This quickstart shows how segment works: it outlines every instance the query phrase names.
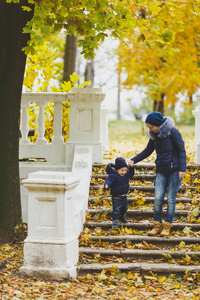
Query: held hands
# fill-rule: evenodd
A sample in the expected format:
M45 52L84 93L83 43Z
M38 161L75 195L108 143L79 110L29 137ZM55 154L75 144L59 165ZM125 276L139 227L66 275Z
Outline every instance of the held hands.
M104 189L108 190L109 189L109 185L107 184L105 184L104 187Z
M134 167L134 162L135 161L131 160L127 163L128 167Z
M179 179L184 178L184 177L186 173L187 172L183 172L179 171Z
M187 172L183 172L179 171L179 179L184 178L184 177L186 173ZM135 161L131 160L127 163L128 167L133 167L134 166L134 162Z

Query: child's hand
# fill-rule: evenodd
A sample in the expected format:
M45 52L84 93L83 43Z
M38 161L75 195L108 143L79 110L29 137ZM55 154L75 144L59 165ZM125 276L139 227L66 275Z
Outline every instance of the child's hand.
M104 187L104 189L108 190L109 189L109 185L107 184L105 184Z
M134 167L134 161L132 160L131 159L128 163L128 167Z

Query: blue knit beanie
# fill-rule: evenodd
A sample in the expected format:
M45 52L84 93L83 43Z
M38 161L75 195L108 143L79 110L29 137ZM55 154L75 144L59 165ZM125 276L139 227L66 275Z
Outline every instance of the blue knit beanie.
M118 170L124 167L128 168L128 166L124 158L118 157L120 158L116 158L115 161L115 169Z
M163 115L159 112L153 112L149 114L146 118L145 123L151 124L151 125L159 127L164 121Z

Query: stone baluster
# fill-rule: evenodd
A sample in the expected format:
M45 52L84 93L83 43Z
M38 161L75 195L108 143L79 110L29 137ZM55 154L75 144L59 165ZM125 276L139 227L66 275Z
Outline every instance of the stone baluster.
M62 101L54 101L54 132L53 136L52 143L63 143L64 141L62 134Z
M42 102L36 101L35 101L39 108L39 111L37 119L37 124L38 122L37 128L38 138L36 142L36 144L40 145L43 144L47 144L47 140L44 138L45 130L45 119L44 108L47 104L47 102L41 101Z
M27 108L29 104L30 103L24 102L22 102L21 109L21 135L22 137L20 142L21 146L23 144L30 144L30 142L27 137L28 137L29 128L28 121L29 123L28 111L27 113Z

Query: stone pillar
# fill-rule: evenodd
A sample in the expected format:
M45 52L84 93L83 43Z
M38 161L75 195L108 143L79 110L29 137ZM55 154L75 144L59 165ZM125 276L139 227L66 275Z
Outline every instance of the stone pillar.
M198 131L199 117L199 106L198 104L192 112L195 118L195 150L197 153L197 144L199 139L200 131L199 129Z
M109 109L105 107L102 107L101 110L101 129L100 127L101 133L101 139L103 143L103 149L104 151L108 151L109 149L108 132L108 117Z
M101 120L101 102L105 99L105 94L102 93L100 88L73 88L71 92L67 94L70 101L70 117L69 138L66 144L66 154L67 160L72 162L74 153L75 145L79 145L92 146L93 154L93 163L101 163L103 158L103 144L101 140L100 132Z
M74 188L78 185L79 181L78 177L73 175L73 173L61 172L51 172L39 171L29 174L29 178L23 181L24 186L29 190L28 201L28 236L25 240L24 245L24 265L20 268L21 273L31 276L37 276L49 279L62 280L66 278L76 278L76 265L78 261L79 250L78 247L78 236L75 230L75 225L76 221L75 217L74 200Z
M198 103L199 103L197 108L196 109L196 113L198 113L198 114L197 118L195 115L195 137L196 153L196 163L199 164L200 164L200 94L196 95L196 96Z

